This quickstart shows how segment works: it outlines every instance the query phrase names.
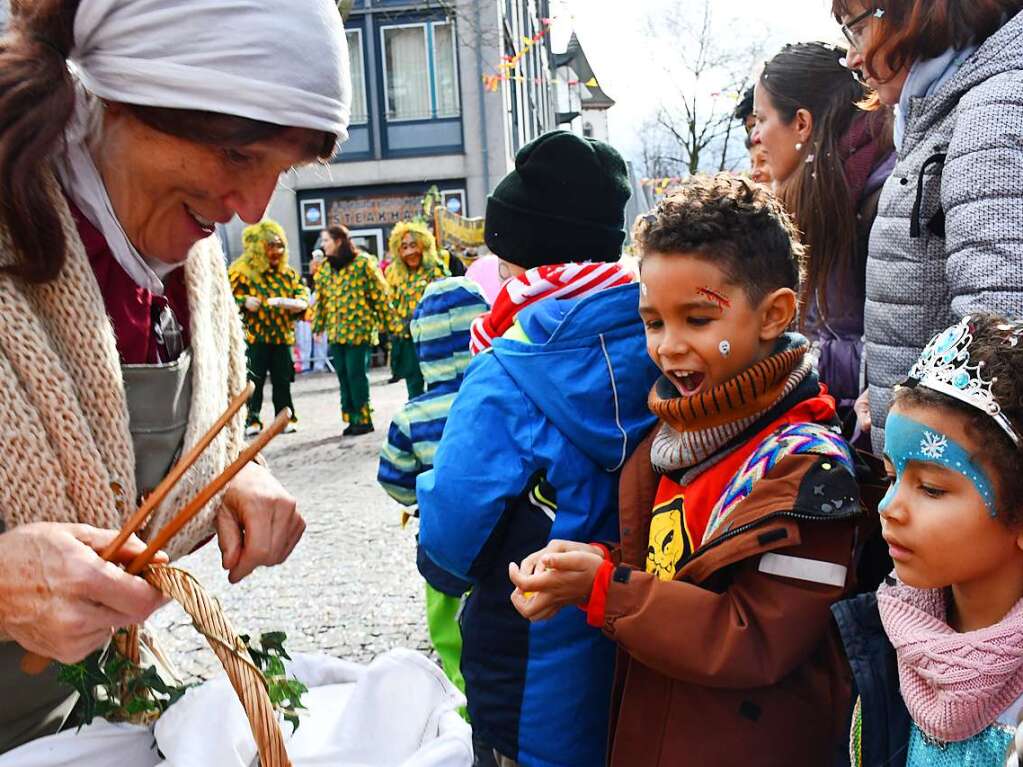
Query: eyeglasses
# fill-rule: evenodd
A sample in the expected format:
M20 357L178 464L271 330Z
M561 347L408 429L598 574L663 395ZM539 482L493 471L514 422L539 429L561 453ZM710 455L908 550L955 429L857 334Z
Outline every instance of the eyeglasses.
M861 50L862 43L863 23L870 18L876 18L881 19L885 14L884 9L877 8L865 12L857 16L841 26L843 34L851 47Z

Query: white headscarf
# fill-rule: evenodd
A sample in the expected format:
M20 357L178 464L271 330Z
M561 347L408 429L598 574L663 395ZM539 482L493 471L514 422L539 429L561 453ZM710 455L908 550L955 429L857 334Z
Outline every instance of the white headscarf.
M333 0L82 0L75 18L74 45L69 58L82 85L93 95L108 100L144 106L199 110L247 118L284 126L326 131L345 141L350 117L351 88L347 44L340 15ZM86 147L89 117L84 98L79 100L78 114L68 133L68 154L60 175L66 189L86 217L100 229L117 260L140 286L162 294L164 265L147 262L131 244L117 219L99 174Z

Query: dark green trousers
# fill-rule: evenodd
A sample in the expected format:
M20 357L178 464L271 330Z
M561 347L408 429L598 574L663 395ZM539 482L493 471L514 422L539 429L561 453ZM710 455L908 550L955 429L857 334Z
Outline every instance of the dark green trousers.
M417 397L425 392L425 384L416 353L414 344L411 338L397 337L392 337L392 368L397 376L405 380L409 399Z
M367 361L372 348L368 345L337 344L331 343L329 347L329 354L339 380L341 405L344 421L354 425L371 423L370 392L367 370Z
M290 387L295 375L291 346L286 344L269 344L258 342L249 345L247 350L248 370L248 378L255 384L255 390L248 404L248 423L261 422L260 413L263 402L263 390L268 373L272 384L272 398L275 414L280 412L285 408L290 408L294 417L294 407L291 396Z

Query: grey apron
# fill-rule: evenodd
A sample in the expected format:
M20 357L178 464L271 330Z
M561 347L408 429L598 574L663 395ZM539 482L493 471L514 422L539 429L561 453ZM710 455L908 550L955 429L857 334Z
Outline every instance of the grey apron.
M185 350L175 362L155 365L122 365L130 424L130 430L136 459L135 472L136 485L141 495L152 491L168 472L181 453L190 408L192 388L191 351ZM52 663L42 675L32 677L21 672L20 663L25 651L14 642L0 642L0 690L3 700L0 704L0 754L29 741L59 731L74 707L77 697L57 681L57 665ZM0 519L0 533L4 525Z

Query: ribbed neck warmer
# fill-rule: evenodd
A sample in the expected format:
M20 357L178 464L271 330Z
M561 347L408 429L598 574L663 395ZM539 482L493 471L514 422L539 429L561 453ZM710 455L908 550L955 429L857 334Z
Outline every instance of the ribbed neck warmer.
M812 364L806 357L808 342L801 336L792 334L785 337L779 351L762 360L726 382L690 397L681 396L669 380L663 378L653 387L648 400L649 409L662 421L661 430L655 438L652 449L652 463L659 472L666 473L693 466L705 461L759 420L762 415L796 389L812 370Z

